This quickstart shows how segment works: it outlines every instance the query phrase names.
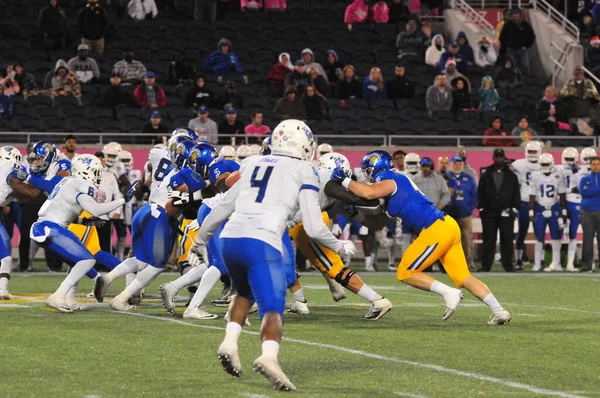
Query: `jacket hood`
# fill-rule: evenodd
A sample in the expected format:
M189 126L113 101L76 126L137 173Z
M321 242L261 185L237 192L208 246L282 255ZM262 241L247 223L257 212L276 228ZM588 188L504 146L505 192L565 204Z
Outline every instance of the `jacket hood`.
M458 77L453 79L452 78L451 84L452 88L462 92L469 92L469 84L465 78L463 77ZM457 88L457 83L459 80L463 82L464 86L463 85L463 89L459 90Z
M442 51L444 51L443 49L445 45L445 41L443 36L441 34L437 34L433 36L430 47L436 48L435 47L435 42L437 38L439 38L441 39L442 47Z
M327 51L327 55L331 53L334 57L336 62L340 61L339 60L338 56L335 50L332 49Z
M178 49L173 52L172 60L175 61L175 57L177 54L181 54L183 58L182 61L184 61L186 60L186 56L185 51L181 49Z
M279 55L278 60L281 64L285 66L291 70L295 69L291 60L290 54L284 52ZM283 57L284 55L287 56L288 60L287 64L283 62Z
M489 80L490 82L491 80L491 89L495 88L494 87L494 82L491 76L486 76L482 79L481 88L485 88L485 82Z
M230 40L226 38L222 38L218 43L217 48L218 51L220 51L222 46L226 46L225 45L229 46L229 50L232 51L232 45Z
M312 59L311 58L311 63L314 62L314 55L313 51L309 48L304 48L306 49L302 50L301 55L303 58L304 54L310 54Z
M504 130L504 126L503 121L500 117L494 117L490 122L490 129L493 129L493 122L496 120L500 120L500 124L501 123L499 131Z
M468 45L469 43L467 35L463 31L459 31L457 35L456 40L457 42L460 38L464 38L466 41L465 45Z
M64 60L60 59L56 62L56 64L54 69L54 73L56 74L60 68L64 68L68 70L67 65L67 64Z

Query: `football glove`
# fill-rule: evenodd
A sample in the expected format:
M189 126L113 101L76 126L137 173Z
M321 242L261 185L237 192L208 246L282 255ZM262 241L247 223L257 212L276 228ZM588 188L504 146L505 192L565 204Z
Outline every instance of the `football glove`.
M185 205L189 203L191 199L189 193L185 192L170 190L168 193L168 197L169 199L173 199L173 205L177 207Z
M343 232L341 228L338 224L333 224L331 231L333 235L337 238L339 238L342 234Z
M137 187L139 185L139 181L135 181L129 188L125 194L124 193L124 198L126 202L127 202L131 201L133 197Z
M332 181L339 183L340 183L347 177L343 169L339 167L336 167L332 172L330 177Z
M98 217L86 217L78 219L78 223L87 226L102 227L106 222L106 220L101 219Z
M342 245L339 252L337 253L342 257L346 255L350 256L354 256L357 250L353 242L349 240L342 240L340 241Z
M22 165L15 165L15 166L10 174L10 176L11 176L21 181L26 181L29 176L29 174L26 168Z

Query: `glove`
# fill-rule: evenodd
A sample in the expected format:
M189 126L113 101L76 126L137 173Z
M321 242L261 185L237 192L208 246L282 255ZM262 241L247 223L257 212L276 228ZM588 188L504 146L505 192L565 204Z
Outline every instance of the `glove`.
M197 267L206 262L208 256L206 248L206 244L197 236L195 240L190 249L187 259L191 266Z
M29 176L29 174L26 168L22 165L15 165L15 166L10 174L10 176L11 176L21 181L26 181Z
M578 187L575 187L571 189L571 193L579 194L580 193Z
M168 192L168 197L169 199L173 199L173 205L176 206L182 206L188 204L190 201L190 197L188 192L174 191L173 192L172 190Z
M137 187L139 185L139 181L135 181L129 188L125 194L124 193L124 198L126 202L130 202L133 197Z
M390 239L387 235L388 231L386 227L382 228L384 229L375 232L375 237L378 243L380 248L385 249L390 248L394 242L394 238Z
M341 228L338 224L333 224L331 231L333 235L337 238L339 238L342 234L343 232Z
M332 181L339 183L340 183L347 177L343 169L339 167L336 167L332 172L330 177Z
M79 219L79 223L88 226L101 227L105 224L106 220L101 219L97 217L86 217L88 218L83 218Z
M343 257L344 256L353 256L356 252L356 248L353 242L349 240L343 240L341 241L340 241L342 245L338 254Z

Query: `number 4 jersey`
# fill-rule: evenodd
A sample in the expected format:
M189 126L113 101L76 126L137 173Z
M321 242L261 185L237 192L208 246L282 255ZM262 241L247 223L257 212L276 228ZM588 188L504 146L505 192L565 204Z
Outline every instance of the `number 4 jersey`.
M549 174L545 174L538 172L533 173L530 183L530 195L535 196L537 204L547 209L549 209L557 203L559 199L559 195L566 193L563 177L560 172L554 170Z

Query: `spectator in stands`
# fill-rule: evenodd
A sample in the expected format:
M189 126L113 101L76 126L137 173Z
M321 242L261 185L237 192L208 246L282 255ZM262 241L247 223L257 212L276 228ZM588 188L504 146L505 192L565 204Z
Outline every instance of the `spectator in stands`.
M24 65L18 62L15 65L15 69L16 73L15 75L15 79L18 83L21 91L25 91L38 89L37 82L33 74L26 72Z
M113 68L113 71L117 72L121 77L123 84L130 84L134 85L138 84L143 80L145 75L147 71L146 67L139 61L133 59L134 53L132 48L129 47L124 49L124 59L116 63Z
M127 90L122 86L121 81L121 77L118 73L113 71L110 77L110 83L109 87L102 92L100 104L105 107L109 107L115 109L116 107L123 106L133 105L133 99Z
M474 51L475 64L481 68L493 67L497 60L497 56L495 50L491 44L486 36L481 36L477 46Z
M434 163L432 159L428 157L423 157L419 163L421 172L416 175L413 181L422 192L435 204L438 209L442 209L450 203L450 194L446 182L443 177L434 172Z
M313 51L309 48L305 48L301 53L301 57L305 64L306 70L310 70L312 68L316 68L320 76L322 76L326 81L328 83L326 74L324 69L322 65L314 61L314 55Z
M144 82L137 86L133 93L134 99L137 105L142 108L162 108L167 106L167 99L164 90L155 84L156 80L155 72L149 71L145 73Z
M567 131L571 130L571 126L566 123L563 123L564 117L562 109L563 107L556 95L555 87L550 85L546 87L543 98L538 103L536 107L537 118L544 130L544 135L553 135L561 129Z
M392 0L392 1L389 7L390 11L389 16L389 23L391 24L398 25L402 23L406 23L411 17L411 12L407 6L405 0Z
M64 60L61 59L57 61L55 68L46 75L46 79L44 83L44 89L40 90L31 90L23 93L25 101L30 96L40 95L49 96L54 102L54 98L58 96L72 96L76 98L79 104L81 104L82 100L81 88L76 76L74 73L69 71Z
M133 20L140 21L145 19L150 20L156 18L158 11L154 0L130 0L127 6L127 13Z
M219 140L218 137L218 128L216 122L208 118L209 113L208 108L204 105L200 105L197 111L197 117L190 120L188 124L188 128L194 130L198 135L203 137L213 144L217 144Z
M354 67L351 65L346 65L342 72L343 77L338 83L336 88L337 90L337 98L344 101L348 99L361 98L362 96L362 86L357 77L355 71Z
M293 71L286 76L285 81L285 86L287 87L291 86L295 87L298 94L303 95L305 91L306 87L313 84L312 76L310 76L307 72L306 66L304 60L297 60L296 65Z
M464 166L464 172L471 176L474 180L476 184L478 183L478 179L476 171L467 163L467 152L461 144L458 148L456 156L458 156L463 160Z
M370 20L375 23L388 23L389 19L389 13L390 11L388 6L384 0L378 0L375 5L371 8L370 13L371 17Z
M242 68L237 56L233 52L232 43L226 38L222 38L218 43L217 50L211 53L202 67L203 72L211 73L217 75L217 81L221 84L223 80L223 75L242 74ZM244 83L247 83L247 76L243 75Z
M185 86L192 86L196 73L195 68L191 63L186 61L185 52L180 49L174 50L172 61L168 64L167 73L167 83L171 85L176 85L176 92L181 92Z
M4 93L4 86L0 83L0 119L10 119L13 114L13 103L12 98Z
M396 40L396 46L398 49L398 58L403 59L409 59L416 60L422 56L422 45L423 35L418 31L416 20L410 20L407 24L404 32L399 33Z
M395 67L395 73L394 78L387 81L386 85L386 89L389 99L400 99L415 98L415 87L413 83L406 76L406 70L405 65L401 63L397 63Z
M432 45L435 34L434 36L431 26L429 22L423 22L421 26L422 42L422 48L424 52Z
M388 98L383 76L380 69L376 67L371 68L369 76L364 79L363 86L363 98L366 100L367 104L370 108L374 106L376 100Z
M224 20L227 11L228 5L227 3L221 0L194 0L194 19L197 21L205 21Z
M347 7L345 11L344 19L344 23L347 24L348 31L352 31L353 26L352 25L356 23L361 23L365 22L369 14L369 10L368 6L365 2L365 0L356 0Z
M581 271L592 272L594 265L594 237L600 240L600 184L598 183L600 170L600 157L592 157L590 164L591 172L587 175L581 178L578 189L582 197L580 217L583 231L582 264Z
M279 88L283 88L285 85L286 76L294 70L294 66L291 62L289 53L281 53L278 58L278 62L272 67L268 74L266 78L267 83L274 87Z
M479 108L480 112L491 112L497 110L497 106L500 100L499 95L497 91L494 87L493 79L489 76L485 76L482 80L481 86L478 93L480 101Z
M513 56L516 62L518 67L525 71L529 71L529 61L528 50L533 44L535 40L535 34L530 24L522 19L522 14L520 9L513 9L512 14L512 20L506 22L501 32L499 39L502 47L506 49L507 53Z
M453 101L453 97L447 85L446 76L442 74L436 77L433 85L429 87L426 93L426 107L430 117L437 111L449 111L452 109Z
M251 119L251 123L247 125L244 129L245 134L250 135L254 135L261 136L266 135L271 133L271 129L267 126L263 124L263 113L260 111L253 111ZM262 141L262 138L259 140Z
M444 52L440 58L440 62L438 66L438 72L443 72L446 67L446 63L449 59L453 59L456 64L456 69L462 74L466 73L467 69L467 62L463 59L463 55L459 51L459 46L457 42L451 42L447 51Z
M446 175L450 161L448 157L446 156L439 156L437 166L436 173L441 176L445 179L447 178Z
M502 120L499 116L495 116L491 121L490 127L484 133L485 137L483 140L483 146L495 146L508 147L513 146L514 142L509 131L505 129Z
M168 137L171 133L170 129L163 124L161 114L159 110L153 110L150 115L150 123L144 125L142 129L142 133L147 134L152 134L154 142L157 143L162 142L162 137ZM143 141L149 141L145 136Z
M307 120L321 120L325 118L326 114L326 106L324 97L318 93L318 91L314 85L306 87L306 92L302 99L303 104L306 111L306 116Z
M100 76L100 71L95 59L88 57L89 53L89 47L85 44L80 44L77 49L78 53L77 56L72 58L68 61L67 66L70 71L74 72L77 78L80 83L96 83Z
M446 80L448 88L452 88L452 83L455 79L460 78L464 79L467 83L468 89L470 93L471 89L471 84L468 78L458 71L457 68L456 61L450 57L446 62L445 66L446 66L443 72L446 76Z
M105 47L105 42L104 40L105 32L109 25L109 21L106 12L100 5L98 0L87 0L87 5L78 12L78 27L82 37L82 43L87 44L91 51L98 55L102 55Z
M425 55L425 60L426 64L430 65L437 69L438 69L440 60L442 55L446 50L444 48L444 39L442 35L438 34L433 37L431 46L426 50Z
M503 14L503 20L500 21L496 26L496 34L495 38L498 42L500 39L501 32L504 26L507 21L510 21L512 13L512 10L507 8L508 9L504 9Z
M327 97L328 95L328 88L329 86L326 79L320 75L317 69L313 67L308 68L308 73L311 77L313 82L312 86L316 88L317 92L322 96Z
M67 23L65 10L58 5L58 0L49 0L48 5L41 9L38 18L38 27L42 30L44 37L44 45L47 50L54 49L59 49L66 44L67 41L70 41L70 36Z
M494 80L499 87L509 90L522 84L522 79L520 70L515 66L513 58L511 55L507 55L504 59L504 61L496 70Z
M405 163L404 163L406 155L406 152L402 150L397 150L392 154L394 166L395 169L401 172L405 171Z
M580 66L576 66L573 72L573 78L568 80L560 91L559 98L565 105L566 116L569 124L576 124L581 134L590 135L594 132L589 125L591 108L600 101L600 97L595 86L592 81L584 77L584 69Z
M453 100L452 111L456 113L466 110L470 110L473 108L470 94L468 86L468 82L463 77L459 77L454 79L451 83Z
M226 115L225 119L220 123L218 127L218 131L219 135L243 135L245 130L245 126L241 121L237 119L237 112L235 108L230 107L225 110ZM224 137L219 139L220 143L230 144L234 141L229 137ZM239 144L241 143L240 139L235 141Z
M342 77L342 70L344 66L339 60L338 56L335 50L328 50L327 55L327 59L324 65L324 67L327 77L328 82L329 81L330 85L335 85Z
M461 54L462 58L467 65L468 66L473 65L475 61L473 48L469 45L468 39L464 31L458 32L456 40L459 45L459 53Z
M289 118L304 120L302 119L306 119L306 110L302 101L298 99L298 93L297 89L293 86L288 86L285 92L285 96L279 99L276 104L273 111L276 117L280 120L291 119Z
M511 136L521 138L522 142L525 143L531 141L533 136L534 137L538 136L538 134L535 130L530 127L528 121L527 117L522 116L519 120L518 125L513 128L511 132Z
M235 83L232 81L227 81L225 84L223 94L219 98L219 106L224 109L229 107L240 108L244 108L244 101L241 95L237 93Z
M10 96L18 94L21 90L17 80L15 79L16 75L16 71L14 69L14 63L9 63L5 65L4 70L0 75L0 83L4 88L4 95Z
M585 63L587 68L595 75L599 75L600 69L600 37L594 35L591 39L588 47L585 54Z
M212 106L214 101L214 95L212 91L206 87L206 81L204 75L198 75L196 78L196 83L194 87L189 90L185 98L185 106L191 107L195 109L200 105L204 105L208 107Z

